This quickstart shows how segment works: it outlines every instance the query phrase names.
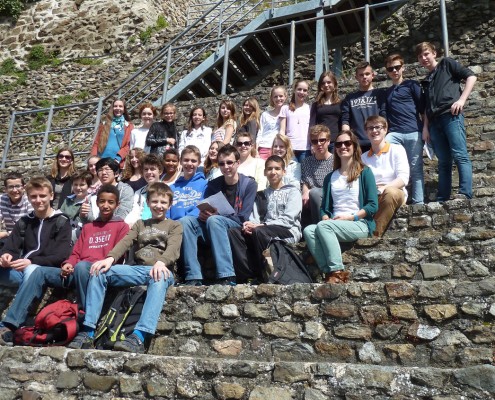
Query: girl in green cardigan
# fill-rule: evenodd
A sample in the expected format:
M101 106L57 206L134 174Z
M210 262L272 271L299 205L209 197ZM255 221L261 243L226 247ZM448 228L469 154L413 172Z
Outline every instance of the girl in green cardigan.
M361 151L357 137L350 131L346 130L339 133L335 141L334 156L334 171L326 176L323 186L323 197L320 212L321 221L317 224L308 226L304 231L304 237L308 247L319 267L325 274L325 283L339 283L346 282L349 277L349 272L345 271L339 242L350 242L363 238L371 236L376 227L373 217L378 208L377 189L373 173L361 162Z

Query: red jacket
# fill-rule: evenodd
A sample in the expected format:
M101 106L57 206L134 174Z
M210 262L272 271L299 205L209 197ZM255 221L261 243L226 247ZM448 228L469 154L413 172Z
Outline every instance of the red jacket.
M125 159L130 149L130 144L131 132L134 128L134 126L131 122L127 121L124 130L124 135L121 146L120 150L117 154L121 157L120 168L124 169ZM94 156L98 155L98 146L103 129L105 123L110 123L106 121L100 125L98 131L91 149L90 155Z
M68 259L61 264L69 263L74 266L80 261L87 261L92 263L96 261L104 259L107 255L120 240L124 238L129 230L129 226L121 219L113 219L107 222L102 221L98 219L90 223L85 224L82 229L81 234L74 246L72 253Z

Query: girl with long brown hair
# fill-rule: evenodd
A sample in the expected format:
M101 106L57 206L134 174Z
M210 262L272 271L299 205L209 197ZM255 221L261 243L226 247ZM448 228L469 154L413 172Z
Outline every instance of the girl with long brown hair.
M361 151L357 137L350 131L341 131L335 139L334 171L326 176L323 186L323 198L320 211L321 221L315 225L309 225L304 231L304 235L307 245L317 264L324 274L326 283L343 283L349 279L349 272L344 271L340 242L350 242L363 238L371 236L376 226L373 217L378 209L378 199L375 179L371 170L361 162Z

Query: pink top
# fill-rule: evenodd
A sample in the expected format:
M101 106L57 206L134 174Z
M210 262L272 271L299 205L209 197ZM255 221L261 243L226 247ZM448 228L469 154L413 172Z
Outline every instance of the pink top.
M309 104L305 103L300 107L296 108L295 111L290 111L289 106L287 105L282 106L280 117L286 118L286 134L290 140L294 150L310 150L309 132L310 110Z

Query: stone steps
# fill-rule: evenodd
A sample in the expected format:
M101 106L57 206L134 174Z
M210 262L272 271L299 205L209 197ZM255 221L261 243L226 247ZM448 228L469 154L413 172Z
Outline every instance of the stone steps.
M495 392L495 367L491 365L441 369L428 367L391 367L380 365L358 365L351 363L336 363L328 360L319 362L255 361L239 359L232 360L195 357L170 357L132 354L106 351L70 350L61 347L43 348L4 348L0 349L0 399L43 399L60 400L85 398L90 399L193 399L298 400L351 399L355 400L382 399L492 399Z

